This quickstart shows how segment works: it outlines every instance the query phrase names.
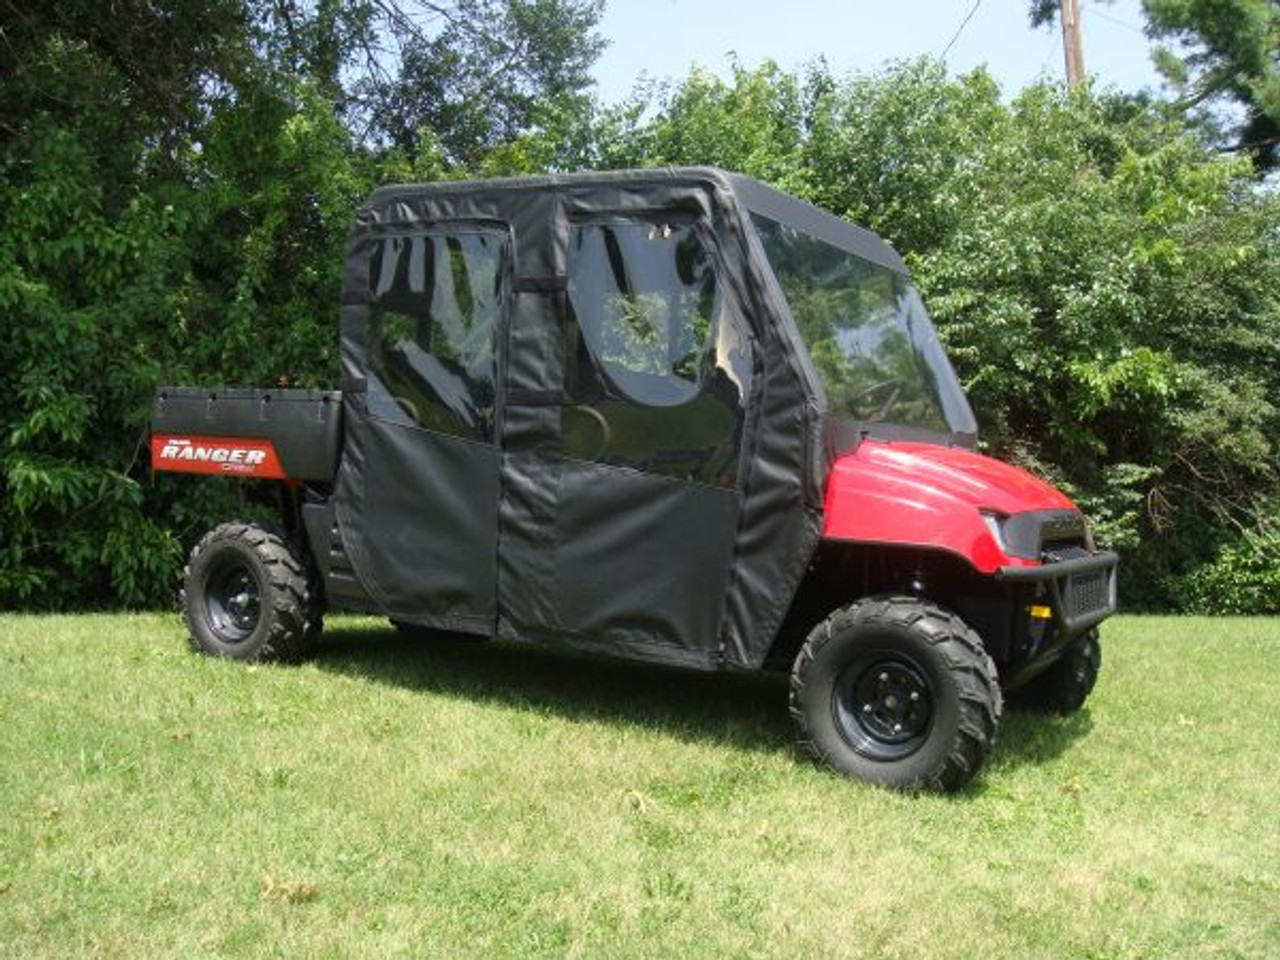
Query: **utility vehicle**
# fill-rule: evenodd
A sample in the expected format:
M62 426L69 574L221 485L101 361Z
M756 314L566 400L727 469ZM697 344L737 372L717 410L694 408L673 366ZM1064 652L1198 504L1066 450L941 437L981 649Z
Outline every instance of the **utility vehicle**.
M1115 554L1096 549L1084 517L1067 497L1032 475L976 453L976 420L901 258L878 236L743 176L700 167L378 188L359 210L347 252L340 316L341 390L163 388L154 397L151 450L154 469L278 480L283 511L278 529L241 522L219 525L193 548L183 587L186 625L200 650L243 660L302 658L315 643L326 603L373 612L409 631L432 629L552 644L703 670L790 669L790 707L803 749L845 774L897 788L955 790L972 778L990 751L1002 712L1002 688L1063 711L1081 707L1101 662L1096 626L1115 609Z

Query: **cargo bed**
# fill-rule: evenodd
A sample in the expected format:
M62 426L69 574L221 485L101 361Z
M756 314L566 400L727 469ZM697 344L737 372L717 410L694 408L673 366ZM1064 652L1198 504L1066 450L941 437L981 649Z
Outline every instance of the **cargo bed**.
M153 399L151 453L154 470L292 480L331 482L335 477L341 443L341 392L304 389L162 387Z

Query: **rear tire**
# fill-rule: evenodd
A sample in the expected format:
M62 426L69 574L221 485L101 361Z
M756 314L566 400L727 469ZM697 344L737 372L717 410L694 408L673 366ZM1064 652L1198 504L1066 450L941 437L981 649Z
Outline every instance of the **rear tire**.
M1016 694L1018 701L1032 708L1066 715L1080 710L1095 687L1102 663L1102 657L1098 631L1094 628L1075 640L1056 662L1045 671L1033 679Z
M796 659L791 676L790 706L799 744L810 756L849 776L895 789L949 791L960 789L976 775L994 743L1003 705L995 667L976 633L957 616L928 601L904 596L883 596L860 601L836 611L811 632Z
M193 646L206 654L246 661L301 661L311 652L322 627L323 591L303 547L256 523L234 522L220 525L205 536L192 551L184 575L181 603Z

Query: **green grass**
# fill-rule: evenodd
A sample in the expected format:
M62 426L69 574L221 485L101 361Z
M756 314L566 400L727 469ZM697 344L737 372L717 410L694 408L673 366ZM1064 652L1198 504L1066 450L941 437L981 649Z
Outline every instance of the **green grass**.
M318 661L301 668L245 667L188 653L176 615L0 618L0 956L551 956L1280 955L1280 620L1118 618L1104 629L1104 674L1086 712L1065 720L1010 713L985 775L959 797L905 797L845 781L806 762L789 746L784 683L777 678L706 676L576 658L518 646L402 641L375 621L335 617Z

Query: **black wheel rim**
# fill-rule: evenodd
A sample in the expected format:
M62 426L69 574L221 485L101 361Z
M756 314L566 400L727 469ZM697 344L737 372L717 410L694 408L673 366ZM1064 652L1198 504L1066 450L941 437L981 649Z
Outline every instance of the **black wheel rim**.
M833 707L840 732L858 754L877 760L897 760L915 753L927 741L932 725L935 708L934 690L924 670L910 657L902 653L881 651L859 659L840 674L833 689Z
M228 558L212 567L206 580L205 597L206 619L213 632L225 643L236 644L243 642L253 633L259 622L261 610L261 594L259 581L254 571L248 563L237 558Z

